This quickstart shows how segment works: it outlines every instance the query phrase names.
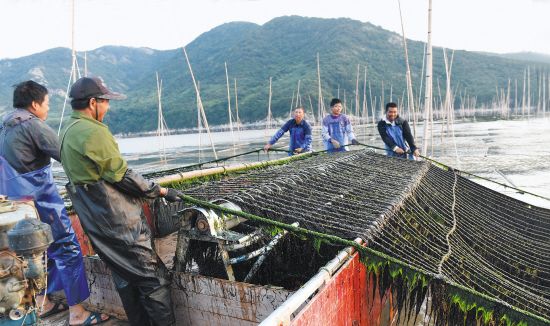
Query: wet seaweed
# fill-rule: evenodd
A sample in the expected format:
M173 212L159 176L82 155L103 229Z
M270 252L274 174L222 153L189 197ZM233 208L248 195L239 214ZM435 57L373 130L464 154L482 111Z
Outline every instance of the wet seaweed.
M550 316L550 264L546 258L550 243L547 235L550 230L550 211L528 205L485 188L458 175L451 169L442 169L425 163L391 159L366 152L357 152L332 155L321 155L290 164L254 170L234 177L187 189L184 193L200 200L209 200L222 197L239 205L251 220L257 218L258 222L277 226L313 238L313 247L318 247L322 239L335 243L351 245L360 251L362 261L375 281L372 295L384 293L390 288L395 297L397 309L407 313L399 318L409 319L417 317L425 301L427 306L427 321L434 325L456 325L467 324L501 325L545 324ZM368 248L362 249L348 240L358 237L368 240ZM295 221L300 222L300 229L288 226ZM455 224L456 232L449 233Z

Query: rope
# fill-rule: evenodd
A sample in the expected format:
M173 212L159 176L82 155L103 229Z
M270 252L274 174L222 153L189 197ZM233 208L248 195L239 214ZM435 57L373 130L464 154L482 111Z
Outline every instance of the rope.
M451 255L452 251L452 249L450 241L450 236L456 231L457 225L457 221L455 212L456 200L456 192L457 178L456 173L454 173L453 196L453 201L451 209L453 218L453 225L450 231L447 233L446 238L448 249L447 253L443 256L438 266L438 275L442 275L442 266L444 262L448 260L448 259Z
M522 194L527 194L543 199L550 201L550 198L527 191L519 188L502 183L480 176L468 172L455 169L443 163L428 157L421 155L418 156L422 158L446 169L454 171L461 175L466 175L496 184L503 187L515 190ZM368 148L381 150L385 150L385 148L359 143L356 145L359 145ZM405 153L409 154L412 152L408 151ZM348 146L350 145L345 145Z

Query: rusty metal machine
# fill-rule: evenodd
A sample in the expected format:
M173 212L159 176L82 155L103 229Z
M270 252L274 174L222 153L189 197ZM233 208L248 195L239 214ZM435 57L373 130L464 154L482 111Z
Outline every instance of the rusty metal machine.
M236 226L243 226L247 220L243 218L200 207L189 207L177 212L180 222L176 252L176 269L181 268L182 264L186 257L190 241L209 242L217 245L217 250L221 258L228 280L236 282L233 266L253 259L258 257L244 278L238 281L249 282L262 264L267 254L287 232L285 231L275 235L265 244L261 244L261 240L267 240L261 229L248 225L247 232L235 231ZM240 212L240 207L226 200L214 200L212 203ZM253 247L256 249L246 250ZM298 226L297 222L293 225Z
M44 252L53 240L50 226L40 221L32 200L26 201L10 201L4 196L0 196L0 326L25 325L35 325L37 320L35 295L46 287L47 281L46 265L44 261Z

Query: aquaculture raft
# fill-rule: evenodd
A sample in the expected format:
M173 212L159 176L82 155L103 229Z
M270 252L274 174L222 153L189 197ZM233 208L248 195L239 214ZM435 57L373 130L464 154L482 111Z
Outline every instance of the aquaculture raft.
M550 211L524 203L483 187L459 175L458 171L440 168L428 163L388 158L368 151L316 155L287 164L251 170L189 188L182 187L186 195L206 201L222 198L238 205L247 213L288 224L298 221L302 228L328 235L317 238L326 240L362 238L368 242L369 250L364 252L368 269L377 276L380 294L391 286L398 307L416 316L424 299L428 297L428 315L432 323L511 323L546 324L550 318L549 283L550 261L547 254L550 247Z

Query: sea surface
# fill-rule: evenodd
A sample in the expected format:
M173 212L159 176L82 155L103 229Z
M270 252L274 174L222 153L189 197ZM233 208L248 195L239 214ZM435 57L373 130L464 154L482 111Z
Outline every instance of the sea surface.
M466 171L497 182L550 198L550 118L534 118L521 120L458 121L452 126L442 123L433 124L433 134L427 156L461 171ZM117 140L121 152L132 168L142 173L151 172L208 161L215 159L211 143L214 144L218 159L262 148L277 129L253 130L236 130L232 132L216 132L209 135L205 132L192 134L167 135L163 138L155 137L121 138ZM471 179L490 188L535 205L550 208L550 201L526 194L476 178ZM374 125L355 125L355 132L360 142L383 148L383 144ZM286 153L271 152L267 154L262 151L228 160L225 164L274 159L286 156ZM314 150L323 150L319 128L314 128ZM284 148L288 145L288 133L273 147ZM422 125L416 129L416 139L422 139ZM352 149L362 149L355 145Z

